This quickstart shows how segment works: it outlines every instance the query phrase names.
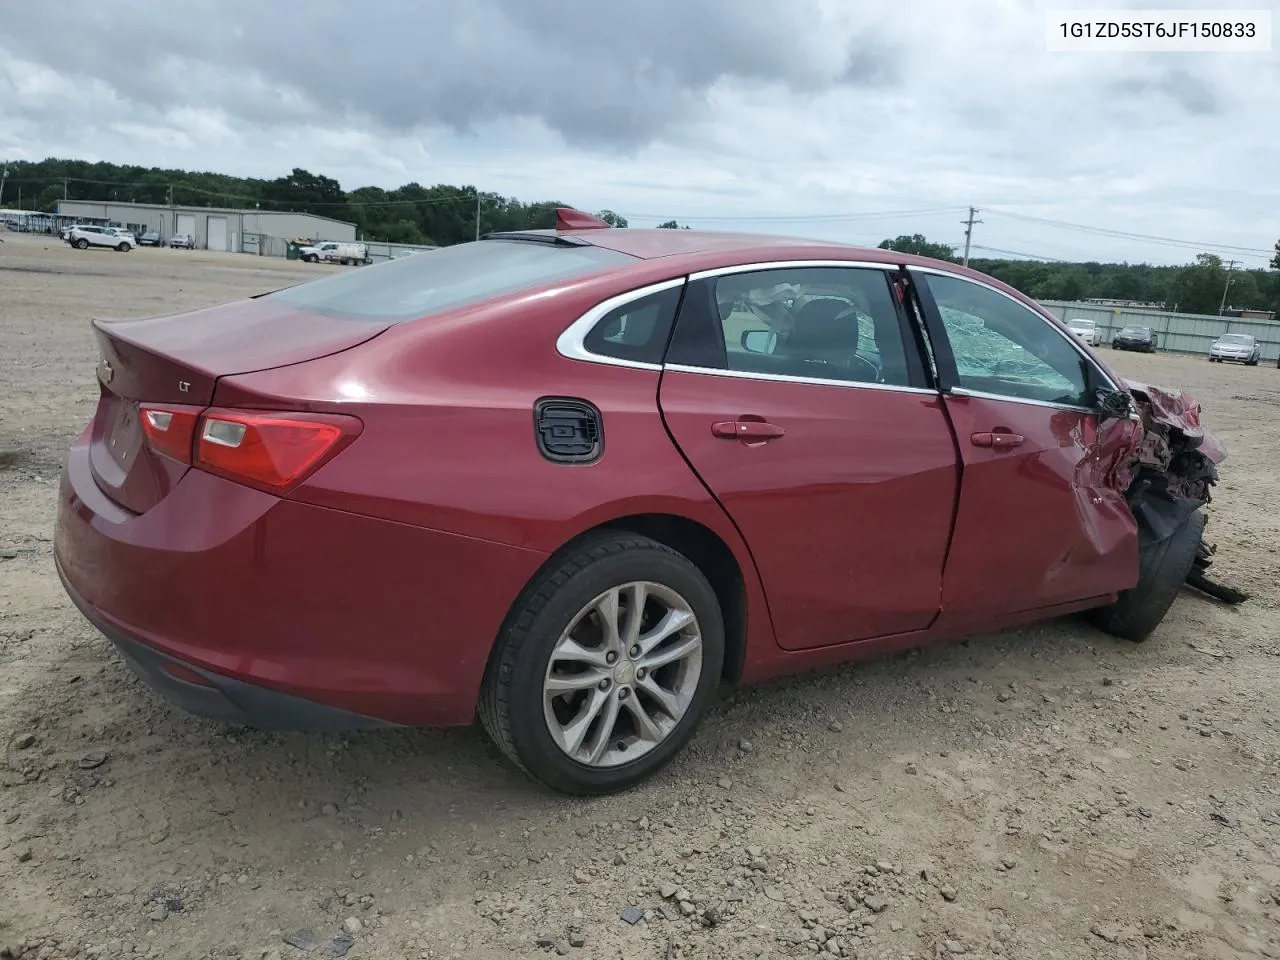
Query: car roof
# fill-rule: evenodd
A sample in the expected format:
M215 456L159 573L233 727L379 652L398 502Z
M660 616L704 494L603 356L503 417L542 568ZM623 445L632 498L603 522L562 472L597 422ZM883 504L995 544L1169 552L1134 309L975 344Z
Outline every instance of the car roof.
M678 256L696 256L711 254L746 254L758 259L762 254L780 259L793 259L799 256L817 257L825 253L835 259L853 259L851 252L859 259L877 262L898 262L903 255L893 251L862 247L844 243L760 234L676 229L638 228L530 231L534 233L576 238L587 243L646 260Z
M638 262L624 272L637 276L641 274L668 277L730 267L786 261L856 261L879 264L929 268L982 283L1007 294L1053 322L1062 323L1031 298L999 279L956 263L892 250L832 241L749 233L650 228L616 228L602 227L510 231L486 234L481 240L517 240L587 244L635 257Z

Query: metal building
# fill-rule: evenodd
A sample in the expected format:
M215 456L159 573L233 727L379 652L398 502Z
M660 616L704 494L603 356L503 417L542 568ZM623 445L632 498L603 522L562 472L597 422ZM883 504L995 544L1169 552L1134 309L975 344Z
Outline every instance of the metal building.
M166 243L174 234L188 234L194 237L196 247L218 251L241 252L246 248L245 239L247 233L253 240L255 253L258 237L339 241L355 241L356 224L311 214L245 209L176 206L122 202L74 201L60 200L57 204L59 216L129 227L137 232L156 231Z

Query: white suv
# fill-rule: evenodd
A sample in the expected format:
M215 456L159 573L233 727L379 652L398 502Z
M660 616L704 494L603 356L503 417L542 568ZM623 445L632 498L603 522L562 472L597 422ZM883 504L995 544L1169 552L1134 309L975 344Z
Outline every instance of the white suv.
M1067 329L1077 338L1091 346L1098 346L1101 341L1101 333L1098 329L1096 323L1092 320L1080 318L1066 320Z
M71 227L65 234L66 242L79 249L86 249L91 246L99 246L112 248L122 252L131 251L136 244L131 234L108 227L80 224Z

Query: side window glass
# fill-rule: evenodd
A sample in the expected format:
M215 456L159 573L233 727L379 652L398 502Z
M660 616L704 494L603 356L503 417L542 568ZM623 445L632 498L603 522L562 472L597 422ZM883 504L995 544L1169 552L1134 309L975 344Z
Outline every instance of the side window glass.
M1091 363L1055 327L1031 310L999 292L961 278L929 274L926 281L938 308L956 363L960 387L1005 397L1084 407L1092 406L1089 388Z
M596 355L661 365L681 292L680 286L636 300L619 307L604 316L585 337L584 345L587 350Z
M909 386L909 378L901 330L888 279L884 271L867 268L818 267L814 268L785 268L724 275L712 279L707 306L714 317L717 341L722 338L723 351L703 350L708 357L718 354L724 369L749 373Z

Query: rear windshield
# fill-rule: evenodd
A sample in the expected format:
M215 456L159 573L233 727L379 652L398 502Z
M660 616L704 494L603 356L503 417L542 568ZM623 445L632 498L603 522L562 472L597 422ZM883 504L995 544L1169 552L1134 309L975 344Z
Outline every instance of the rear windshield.
M529 241L483 240L426 251L370 267L363 267L315 280L269 294L266 298L331 316L355 320L401 322L636 261L632 256L592 246L571 246Z

